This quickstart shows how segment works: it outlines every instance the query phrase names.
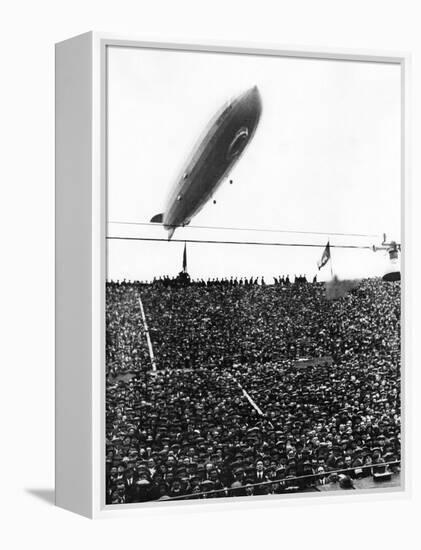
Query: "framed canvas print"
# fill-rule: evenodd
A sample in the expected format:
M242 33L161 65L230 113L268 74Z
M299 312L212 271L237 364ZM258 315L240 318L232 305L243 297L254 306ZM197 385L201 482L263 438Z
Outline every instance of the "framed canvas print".
M109 516L139 508L177 509L181 506L225 504L236 507L256 503L287 504L293 498L367 498L380 493L399 495L407 490L406 392L408 375L407 341L408 183L407 172L408 56L225 44L150 43L89 32L56 45L56 504L89 517Z

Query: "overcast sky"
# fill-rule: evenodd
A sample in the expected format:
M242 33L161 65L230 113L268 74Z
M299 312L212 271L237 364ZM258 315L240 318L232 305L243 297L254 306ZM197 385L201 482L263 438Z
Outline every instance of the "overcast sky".
M192 221L191 225L258 228L321 232L323 235L309 235L182 228L176 230L173 238L268 241L298 243L343 244L380 244L382 232L400 242L400 99L400 69L399 65L151 50L131 48L109 48L108 94L108 221L148 222L153 215L163 211L167 195L198 137L217 110L228 100L254 85L259 86L264 110L255 136L229 177L235 183L224 182L215 195L216 205L209 202ZM268 283L278 274L315 274L323 249L235 245L188 244L188 270L193 278L208 277L264 275ZM181 268L183 243L168 242L112 241L108 240L108 278L149 280L155 276L177 274ZM353 251L332 249L333 270L342 278L382 275L388 263L385 254L362 250ZM163 227L128 226L109 223L108 235L167 238ZM375 234L379 237L337 237L332 233ZM319 280L330 278L330 270L328 265L319 272Z

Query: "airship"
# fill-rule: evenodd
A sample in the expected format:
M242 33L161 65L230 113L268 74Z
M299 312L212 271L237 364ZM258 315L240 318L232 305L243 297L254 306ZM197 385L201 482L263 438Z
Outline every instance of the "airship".
M188 225L192 219L207 203L229 172L238 161L255 134L260 118L262 110L262 103L259 89L255 86L242 93L226 104L214 115L186 161L169 194L164 212L153 216L150 222L161 223L168 232L168 241L172 237L177 227Z

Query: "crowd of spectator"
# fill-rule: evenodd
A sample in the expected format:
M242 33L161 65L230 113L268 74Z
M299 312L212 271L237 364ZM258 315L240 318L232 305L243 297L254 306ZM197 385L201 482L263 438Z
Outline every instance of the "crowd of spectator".
M214 278L191 280L189 274L183 270L175 277L164 276L154 278L152 284L167 287L177 287L184 286L188 284L192 284L200 286L237 286L266 285L264 277L225 277L220 279L216 277ZM308 282L305 275L294 275L294 279L290 280L289 275L280 275L278 276L273 276L273 284L278 285L288 286L291 284L300 284ZM317 282L317 276L314 276L313 283Z
M397 472L400 455L400 283L368 278L339 299L327 300L325 284L301 280L290 283L280 277L272 286L253 279L199 281L159 279L150 284L123 281L107 283L106 483L107 503L125 503L174 498L205 498L311 490L320 485L338 481L337 471L342 470L341 487L352 487L352 479L371 475L385 463L395 462L389 469ZM143 305L155 358L156 372L152 368L139 299Z

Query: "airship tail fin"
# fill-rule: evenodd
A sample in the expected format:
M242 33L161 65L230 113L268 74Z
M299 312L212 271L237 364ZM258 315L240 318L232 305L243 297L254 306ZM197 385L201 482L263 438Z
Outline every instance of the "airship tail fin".
M150 222L153 223L162 223L163 221L163 213L159 213L151 218Z

